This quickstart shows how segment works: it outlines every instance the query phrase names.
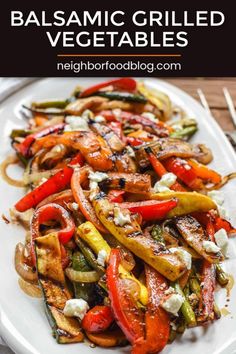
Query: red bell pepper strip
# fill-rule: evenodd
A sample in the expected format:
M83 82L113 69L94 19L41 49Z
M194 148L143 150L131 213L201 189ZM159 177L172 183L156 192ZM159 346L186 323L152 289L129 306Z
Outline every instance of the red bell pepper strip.
M110 327L110 326L114 320L113 312L112 311L110 306L95 306L86 313L82 321L81 325L84 330L90 333L98 333L103 332Z
M216 217L214 223L215 232L221 229L221 228L225 229L226 232L230 234L231 232L232 234L236 232L236 231L233 227L230 222L226 220L219 217Z
M123 196L125 193L126 192L121 190L117 190L113 189L115 190L110 190L108 193L108 199L110 202L117 203L122 203L124 201Z
M176 199L174 199L162 201L151 200L135 202L125 202L118 205L122 208L130 209L129 210L134 213L139 213L142 217L142 219L146 221L163 219L169 211L176 207L178 203L178 202Z
M23 142L16 146L17 151L23 155L25 157L29 157L30 155L30 148L34 141L37 139L62 130L64 128L65 124L66 123L61 123L55 125L49 126L35 133L29 135L25 138Z
M34 246L34 240L40 236L40 225L50 220L56 220L60 222L62 229L57 232L58 234L59 240L62 244L66 244L70 240L73 235L75 231L75 225L73 220L67 210L58 204L53 203L47 204L37 209L34 214L31 223L31 251L32 261L35 266L36 260Z
M206 166L195 161L190 159L189 161L188 159L188 164L192 167L197 177L199 177L204 180L209 181L215 184L217 184L221 182L221 176L215 171L210 169Z
M59 171L42 184L34 189L34 190L30 192L17 202L15 205L16 211L23 212L31 208L35 207L44 199L55 193L59 192L66 188L66 187L70 182L73 172L73 168L68 167L64 167L61 171ZM81 153L79 153L71 160L70 165L78 165L82 166L83 160Z
M161 299L165 296L164 292L168 289L168 285L166 279L149 265L145 264L146 285L148 290L149 303L148 303L146 312L145 316L146 330L146 345L148 353L155 353L161 351L166 345L168 341L170 328L170 320L168 315L166 311L162 308L160 306Z
M111 307L113 311L115 319L127 338L133 346L137 343L144 340L144 316L141 310L137 306L134 299L124 286L122 280L119 276L119 267L121 263L121 255L119 249L112 249L110 255L109 260L109 264L106 272L108 292L111 303ZM143 351L139 353L147 353Z
M51 195L60 191L66 188L66 187L70 182L73 173L73 169L68 167L66 167L51 177L45 182L26 195L15 204L15 207L17 211L22 212L35 207L44 199Z
M81 186L81 184L86 177L88 177L86 171L82 177L81 172L82 171L76 170L75 169L72 177L71 180L71 187L73 195L75 200L78 204L81 211L86 219L94 224L95 227L102 232L108 232L97 217L93 207L90 202L86 197Z
M134 147L137 146L141 145L145 142L144 141L138 138L130 137L126 137L126 143Z
M158 159L154 154L149 146L145 150L147 154L149 160L154 170L157 174L160 178L161 177L168 172L161 162ZM171 190L178 191L186 191L186 190L180 183L176 182L170 187Z
M178 178L180 180L186 184L189 187L194 190L197 189L201 189L203 186L202 182L197 176L193 167L185 160L179 158L173 157L166 159L163 163L163 164L168 171L174 173Z
M210 321L214 319L214 293L216 281L215 266L204 259L203 261L201 277L202 282L201 285L201 295L199 305L199 315L197 319L198 322L205 322ZM206 230L210 240L214 241L214 235L215 229L211 220L207 225Z
M134 91L136 88L136 82L134 79L130 78L126 77L128 78L121 78L117 79L109 80L105 82L95 85L83 90L80 94L79 97L86 97L91 95L95 93L101 89L109 86L113 86L113 88L121 90L132 91Z

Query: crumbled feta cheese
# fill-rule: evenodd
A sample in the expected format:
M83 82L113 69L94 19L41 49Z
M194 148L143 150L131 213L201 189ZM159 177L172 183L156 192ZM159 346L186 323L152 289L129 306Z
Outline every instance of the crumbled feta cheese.
M156 123L159 121L157 117L156 119L156 117L153 113L149 112L144 112L143 111L142 116L150 120L151 121L155 122Z
M126 148L127 154L131 157L135 157L135 153L132 147L131 146L127 146Z
M174 332L175 331L177 330L177 325L172 321L171 320L170 325Z
M98 252L97 261L98 264L104 267L105 266L105 262L107 258L107 253L106 251L102 249L103 250L101 250Z
M90 189L91 190L93 190L97 188L99 182L103 182L102 181L107 179L108 177L109 176L105 173L101 172L94 172L90 171L89 176L88 176L90 180L90 185L89 183Z
M186 266L188 270L190 270L192 265L192 258L190 253L185 250L181 248L176 248L175 247L168 249L171 251L169 252L176 253L178 255Z
M68 317L77 317L81 320L83 319L86 313L89 309L89 305L88 304L85 300L81 299L69 299L71 300L67 300L63 311L64 315Z
M117 109L113 109L112 112L115 116L118 120L121 116L122 110L119 108L115 108Z
M225 256L227 254L228 244L228 240L227 231L226 233L225 229L222 228L218 230L214 235L215 240L217 245L222 251Z
M64 129L65 132L76 131L88 131L89 129L89 127L86 119L79 116L67 116L66 119L66 123L67 123Z
M189 164L184 164L185 171L186 169L187 171L191 169L191 166L187 165Z
M48 179L44 177L43 176L38 185L40 186L41 185L47 181Z
M171 294L165 301L161 303L161 305L167 312L171 313L176 316L178 315L178 311L179 311L184 301L184 298L179 294L173 293L175 294Z
M126 224L130 224L131 222L130 216L127 212L127 214L123 214L120 208L118 207L114 207L114 222L117 226L121 226L121 227L125 225Z
M204 240L203 243L203 247L206 252L213 253L217 253L221 250L220 249L214 242L210 241L208 241Z
M77 203L73 202L72 205L72 207L74 210L78 210L79 206Z
M107 120L103 117L104 116L98 115L94 117L94 121L97 123L102 123L106 121Z
M218 212L220 217L223 219L228 220L229 218L229 216L228 212L223 206L217 205Z
M169 187L170 187L176 182L177 176L175 174L171 173L166 173L166 174L162 176L162 177L159 181L155 183L154 187L154 191L159 193L164 192L170 191Z
M92 111L88 109L86 109L82 114L82 118L86 120L87 122L91 117L92 119L94 115Z
M208 192L208 196L217 204L221 206L223 205L224 201L224 196L222 192L217 190L213 190Z
M174 288L170 286L167 290L164 291L164 294L167 295L174 293L175 293L175 289Z

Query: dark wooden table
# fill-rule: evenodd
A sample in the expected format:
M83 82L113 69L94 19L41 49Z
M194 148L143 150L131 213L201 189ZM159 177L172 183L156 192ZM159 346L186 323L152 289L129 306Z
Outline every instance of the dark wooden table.
M230 131L235 130L223 93L222 88L227 87L234 102L236 108L236 77L232 77L230 78L169 78L164 80L173 84L182 89L188 93L199 101L199 98L197 93L197 89L200 88L205 95L210 108L213 115L222 128L223 130Z

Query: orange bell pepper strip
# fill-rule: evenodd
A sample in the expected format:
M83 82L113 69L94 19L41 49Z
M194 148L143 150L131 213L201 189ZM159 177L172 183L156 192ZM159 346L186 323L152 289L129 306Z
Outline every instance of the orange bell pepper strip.
M215 171L202 164L199 163L194 160L190 159L189 161L188 159L188 164L192 167L197 177L199 177L204 180L209 181L215 184L217 184L221 182L221 175L219 174Z
M149 160L154 170L157 174L160 178L161 177L168 172L161 162L158 159L152 151L150 147L146 147L145 150L147 154ZM186 191L186 190L180 183L176 182L169 188L175 191Z
M87 220L93 223L94 225L99 231L107 233L107 231L100 221L97 217L93 207L88 199L87 199L81 186L81 183L86 179L87 175L86 171L82 174L80 170L75 169L73 175L71 179L71 187L74 199L77 202L82 213L86 219Z

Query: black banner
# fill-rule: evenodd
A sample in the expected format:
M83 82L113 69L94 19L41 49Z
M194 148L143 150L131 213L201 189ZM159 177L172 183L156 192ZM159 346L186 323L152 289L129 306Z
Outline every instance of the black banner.
M138 76L236 76L236 59L234 39L236 32L236 25L234 7L234 2L210 1L164 1L144 1L139 3L123 1L104 1L98 2L87 0L60 4L43 1L37 2L30 1L1 3L0 8L0 31L1 49L0 76Z

